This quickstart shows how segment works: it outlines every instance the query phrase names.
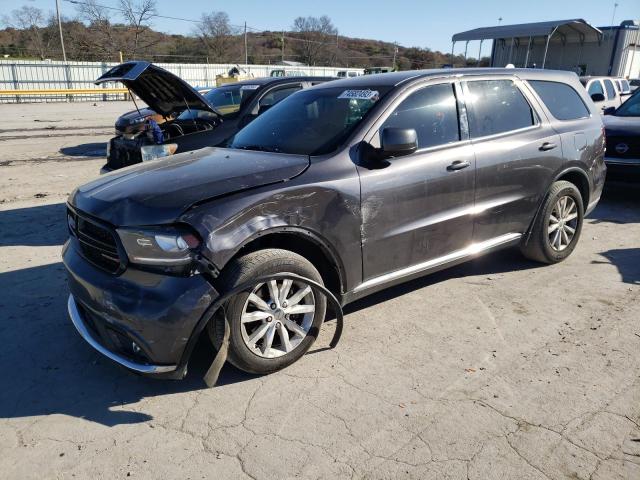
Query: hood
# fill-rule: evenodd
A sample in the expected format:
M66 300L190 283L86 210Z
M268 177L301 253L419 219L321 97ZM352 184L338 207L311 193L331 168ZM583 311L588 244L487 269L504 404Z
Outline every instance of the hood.
M109 70L95 81L96 85L108 82L120 82L146 103L152 110L165 116L173 114L177 115L183 111L189 109L205 110L218 114L214 107L199 93L187 83L175 75L148 62L140 61L133 61L121 64Z
M76 189L69 197L69 203L82 211L116 226L155 225L172 223L191 206L223 195L290 179L302 173L310 165L308 156L208 147L203 149L184 153L158 160L146 162L105 175Z
M640 136L640 117L627 117L612 115L606 115L602 117L605 127L607 136Z

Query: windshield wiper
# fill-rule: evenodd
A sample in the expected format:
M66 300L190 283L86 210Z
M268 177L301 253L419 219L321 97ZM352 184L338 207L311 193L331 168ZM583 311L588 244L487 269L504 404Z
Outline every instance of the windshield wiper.
M278 148L273 146L255 145L245 145L241 146L236 146L231 148L234 148L246 150L266 152L278 153L282 151Z

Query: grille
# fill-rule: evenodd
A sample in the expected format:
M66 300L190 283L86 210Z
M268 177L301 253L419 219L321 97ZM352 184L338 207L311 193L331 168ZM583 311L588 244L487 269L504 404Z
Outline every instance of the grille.
M77 238L79 242L81 251L85 258L93 264L106 271L114 274L119 271L121 263L114 232L107 228L69 209L68 214L71 219L69 223L73 233Z
M612 136L606 138L606 156L620 158L640 158L640 138ZM625 144L628 148L625 152L621 152L616 149L617 145Z

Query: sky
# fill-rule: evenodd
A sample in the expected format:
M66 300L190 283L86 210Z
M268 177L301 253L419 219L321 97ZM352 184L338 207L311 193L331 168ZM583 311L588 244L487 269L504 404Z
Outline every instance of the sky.
M229 0L225 2L213 0L157 0L159 14L194 19L198 19L203 12L225 11L233 24L242 25L246 21L248 26L262 30L280 30L289 28L296 16L329 16L341 35L394 42L407 47L415 46L448 52L451 47L451 36L456 33L474 28L497 25L501 16L503 24L522 23L551 20L581 18L595 26L610 26L616 2L614 25L626 19L640 19L640 0L534 0L529 2L521 0L413 0L357 0L317 0L313 1L297 0ZM47 11L55 11L55 0L0 0L0 15L25 5L36 6ZM155 18L151 25L156 29L167 33L190 34L194 28L192 23L175 20ZM62 15L73 17L76 13L75 6L65 0L60 0ZM117 6L118 0L97 0L104 5Z

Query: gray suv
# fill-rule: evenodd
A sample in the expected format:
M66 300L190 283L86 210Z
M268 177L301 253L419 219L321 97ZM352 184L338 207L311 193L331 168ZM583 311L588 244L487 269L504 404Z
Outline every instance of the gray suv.
M78 331L94 348L133 371L181 379L199 333L207 331L216 348L224 343L225 317L209 308L219 297L258 277L261 281L231 297L223 307L230 326L229 361L245 371L264 374L286 367L309 350L325 317L327 302L304 280L322 283L344 304L387 287L439 270L500 248L518 245L528 259L555 264L570 255L579 240L584 216L598 204L605 178L603 126L599 112L573 73L510 69L448 69L389 73L339 80L299 91L265 112L236 134L226 148L206 148L120 170L77 188L68 198L69 239L62 250L70 285L69 313ZM294 278L270 277L282 273L299 275Z

